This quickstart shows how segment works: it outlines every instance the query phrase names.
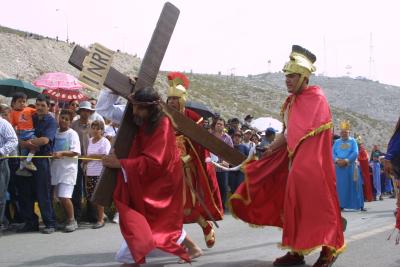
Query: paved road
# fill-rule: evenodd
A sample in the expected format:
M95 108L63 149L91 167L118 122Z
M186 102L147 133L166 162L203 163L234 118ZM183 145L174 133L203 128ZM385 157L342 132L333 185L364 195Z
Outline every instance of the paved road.
M78 230L72 233L57 232L50 235L46 235L38 233L18 234L11 232L5 233L0 239L0 267L10 266L14 267L29 266L120 266L114 259L115 253L119 246L122 239L117 224L107 224L104 228L96 230L83 226ZM348 227L346 233L347 251L341 255L335 264L335 267L400 267L400 246L394 246L394 240L388 241L386 239L393 228L394 222L393 212L396 202L392 199L365 204L368 212L344 212L343 214L348 220ZM273 228L251 228L242 222L234 219L228 214L217 231L217 243L213 249L204 249L204 256L193 262L192 266L213 267L240 267L244 266L259 267L271 267L273 259L284 254L276 245L280 240L281 231ZM186 264L178 264L176 257L150 257L146 266L153 267L178 267L190 266ZM184 228L198 244L205 248L201 230L197 225L188 225ZM318 256L318 252L306 257L307 266L312 266Z

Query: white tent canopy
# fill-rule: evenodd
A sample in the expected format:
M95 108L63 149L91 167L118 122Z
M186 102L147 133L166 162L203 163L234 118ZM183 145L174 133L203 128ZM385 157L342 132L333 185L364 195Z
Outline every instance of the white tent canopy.
M282 122L278 120L271 117L262 117L255 119L251 122L251 126L252 128L256 128L258 131L265 132L266 129L270 127L274 128L274 130L278 133L282 132L283 126Z

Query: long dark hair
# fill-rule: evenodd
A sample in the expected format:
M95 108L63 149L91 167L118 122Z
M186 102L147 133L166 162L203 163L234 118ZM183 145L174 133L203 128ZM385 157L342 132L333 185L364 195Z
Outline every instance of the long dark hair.
M140 107L148 110L149 116L147 119L145 127L145 133L148 134L152 133L158 125L161 118L165 115L160 104L160 96L154 88L150 87L145 87L145 88L138 90L133 95L129 97L129 100L135 104L140 105Z

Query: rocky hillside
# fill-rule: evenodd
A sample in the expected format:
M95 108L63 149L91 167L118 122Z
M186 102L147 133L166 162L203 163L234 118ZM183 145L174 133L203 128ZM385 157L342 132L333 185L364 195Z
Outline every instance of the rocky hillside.
M207 104L226 117L238 116L242 118L247 114L252 114L256 117L263 116L270 116L278 118L281 105L287 96L282 73L271 73L248 77L232 77L213 75L190 74L189 76L192 83L191 96L196 100ZM356 83L361 82L346 78L313 77L312 82L320 85L324 88L328 80L331 85L324 90L330 103L334 118L335 126L338 126L340 120L346 119L352 122L354 132L362 134L369 148L373 144L379 144L385 146L392 133L395 122L400 114L400 107L394 103L400 103L400 94L396 94L397 89L400 93L400 88L391 86L390 89L395 89L392 94L390 90L383 90L387 85L377 84L378 90L382 90L386 94L391 95L390 100L375 98L367 92L363 92L365 87L354 87L352 94L355 99L347 99L340 94L336 94L335 90L341 90L340 87L347 83ZM370 101L371 98L374 101L369 110L361 104ZM362 83L375 84L374 82L361 81ZM389 107L386 103L392 103ZM358 97L355 91L358 91Z
M352 79L347 77L335 78L320 76L314 76L311 82L322 86L331 105L336 125L340 119L349 119L353 124L354 132L362 133L368 146L377 143L384 147L400 114L400 88L363 79ZM283 73L268 73L246 77L203 74L194 74L188 74L191 81L190 98L206 104L226 118L233 117L243 118L247 114L252 114L256 117L263 116L272 116L278 118L280 106L287 95L284 85ZM69 57L73 49L73 45L36 35L28 35L18 31L0 27L0 78L6 78L11 77L31 81L43 73L59 71L68 73L78 76L78 71L67 63ZM140 63L139 58L123 53L116 53L113 64L116 69L123 73L132 77L137 73ZM166 85L165 72L161 72L156 82L156 87L164 96Z

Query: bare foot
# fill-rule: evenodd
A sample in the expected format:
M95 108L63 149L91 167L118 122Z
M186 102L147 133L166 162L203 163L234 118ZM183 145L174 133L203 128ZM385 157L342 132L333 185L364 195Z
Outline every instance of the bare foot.
M195 244L187 234L184 240L183 239L182 245L187 251L191 260L192 260L199 257L203 255L203 252L200 247ZM181 264L181 261L180 262Z
M188 249L188 253L190 257L191 261L192 260L199 257L203 255L203 252L200 247L196 246L194 246Z
M191 260L192 260L199 257L203 255L203 252L200 247L196 246L194 246L189 249L187 249L188 251L189 256ZM181 264L187 263L187 262L181 259L180 259L178 263Z

